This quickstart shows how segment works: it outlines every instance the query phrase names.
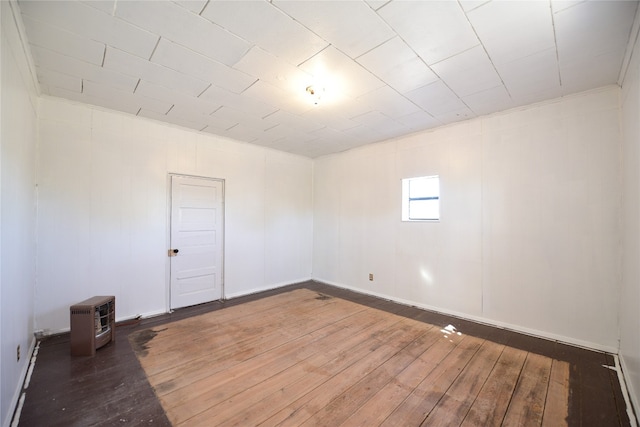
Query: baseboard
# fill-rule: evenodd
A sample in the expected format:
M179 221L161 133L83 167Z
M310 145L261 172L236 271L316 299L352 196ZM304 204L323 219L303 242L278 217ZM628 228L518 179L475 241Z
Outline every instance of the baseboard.
M559 342L582 348L614 354L619 353L617 348L587 341L572 338L547 332L486 318L452 310L443 309L443 308L395 297L385 294L369 291L335 282L318 279L312 279L319 282L345 289L355 292L373 296L395 302L401 304L431 311L443 314L465 320L469 320L486 325L516 332L531 336Z
M12 408L7 414L5 419L2 425L4 427L10 427L12 422L13 417L19 400L22 393L24 384L31 362L32 355L35 348L36 340L34 335L31 340L27 354L28 354L28 359L26 359L23 367L19 376L18 384L10 402L9 408Z
M263 292L281 288L287 286L303 283L312 280L310 277L303 278L297 279L291 282L282 282L274 284L267 285L266 287L254 288L244 291L233 293L225 293L225 299L231 299L251 295Z
M157 310L131 316L118 317L117 316L115 320L116 326L120 323L140 319L145 319L154 317L168 313L164 310ZM35 331L35 335L39 338L48 337L65 334L70 332L70 327L60 328L62 329L51 330L51 329Z
M633 389L633 383L627 381L625 376L625 372L629 372L626 365L624 357L618 355L617 359L620 365L619 373L619 381L625 397L629 397L631 409L627 404L627 412L632 425L636 425L633 420L636 420L637 424L637 419L636 415L640 409L640 403L638 400L637 390Z

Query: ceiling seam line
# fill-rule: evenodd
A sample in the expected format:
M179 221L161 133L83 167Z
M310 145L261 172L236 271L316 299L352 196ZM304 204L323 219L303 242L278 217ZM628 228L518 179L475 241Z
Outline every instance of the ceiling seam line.
M159 36L157 41L148 59L149 62L151 62L151 60L156 51L157 48L162 38L162 36Z
M433 82L415 88L408 92L427 86L434 83L438 80L444 82L441 77L437 74L420 54L401 36L382 16L378 14L378 11L386 6L391 3L391 0L374 12L387 24L396 35L418 59L418 60L424 64L427 69L433 73L437 78L437 80ZM396 91L401 95L410 102L432 118L438 120L434 115L408 97L403 93ZM387 84L384 80L380 79L382 81L390 87L395 90L391 85Z
M514 101L509 89L505 83L503 78L497 68L492 58L478 34L475 28L469 18L467 14L463 9L463 13L469 25L486 55L490 62L492 67L496 74L499 78L502 85L511 100ZM458 1L458 3L462 10L462 7ZM476 93L483 92L480 91Z
M202 16L202 14L206 8L207 8L210 3L210 0L207 0L205 4L202 8L198 14L200 16Z
M562 93L562 77L560 67L560 57L558 47L555 22L553 10L552 5L550 0L549 1L549 9L551 17L551 21L552 25L554 42L556 57L558 79L561 91Z
M208 90L213 84L212 83L208 83L210 84L196 96L196 98L200 98L200 96Z
M634 23L631 28L625 53L618 78L618 83L622 88L627 73L632 61L633 55L633 51L635 46L638 42L640 31L640 3L636 9Z

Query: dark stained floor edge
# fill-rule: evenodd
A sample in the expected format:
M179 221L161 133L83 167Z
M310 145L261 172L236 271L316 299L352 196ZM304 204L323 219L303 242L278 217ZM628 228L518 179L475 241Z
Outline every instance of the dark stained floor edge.
M20 426L75 426L136 424L170 425L159 402L142 369L128 339L130 333L294 290L305 288L323 295L340 298L402 316L444 327L450 323L463 333L570 363L570 403L568 425L629 426L630 422L617 373L607 367L615 364L613 355L525 334L403 304L389 300L320 282L310 280L231 299L206 303L147 318L127 320L116 324L116 341L100 349L95 357L71 357L69 353L69 333L41 337L39 353L20 419Z

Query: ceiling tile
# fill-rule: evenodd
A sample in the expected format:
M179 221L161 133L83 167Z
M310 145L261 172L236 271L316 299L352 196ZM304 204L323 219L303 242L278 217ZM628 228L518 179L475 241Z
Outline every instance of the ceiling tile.
M195 119L186 119L177 115L169 113L165 114L142 108L138 111L138 115L144 117L152 119L170 123L180 126L195 130L203 130L208 126L203 122L199 122Z
M352 58L357 57L396 35L393 31L366 3L359 1L338 2L334 1L286 1L274 0L274 5L304 25Z
M166 1L120 1L116 10L116 16L181 45L186 46L195 51L223 64L230 66L236 63L248 50L250 46L246 41L230 33L219 26L207 20L172 2Z
M404 1L390 3L381 8L378 12L413 49L430 65L480 44L462 9L458 3L453 1L426 1L422 2Z
M382 113L378 111L371 111L361 115L353 117L352 120L360 124L369 128L374 128L380 126L380 124L389 120L390 118Z
M238 122L234 120L230 120L219 116L207 114L202 114L202 110L199 105L195 104L190 105L174 105L168 114L186 120L191 120L197 123L203 123L214 128L224 131L238 124Z
M314 145L319 144L318 149L322 146L326 147L326 149L330 149L334 147L339 145L344 146L350 146L358 142L355 138L347 134L342 131L338 131L334 129L328 128L324 128L311 132L311 135L315 136ZM359 124L355 127L362 126Z
M433 70L458 96L462 97L494 87L501 84L501 80L481 45L473 48L456 55L431 66Z
M64 55L70 56L83 61L97 65L101 65L103 60L106 45L77 35L32 19L28 16L24 16L23 19L28 38L30 44L49 49Z
M277 109L283 109L286 111L298 114L301 114L313 108L313 105L303 98L304 93L299 97L291 97L290 93L283 90L278 87L264 81L258 80L256 83L243 92L243 94L264 104L273 106Z
M574 6L581 3L585 2L587 0L551 0L551 7L553 12L555 13Z
M310 74L317 86L324 86L326 93L325 97L331 98L335 92L338 96L343 95L354 98L383 86L383 82L360 65L338 50L331 46L301 65L300 68Z
M57 87L52 87L50 88L45 84L40 86L43 93L52 96L85 103L91 103L84 98L82 93L78 92ZM92 103L94 105L98 105L100 104Z
M574 59L592 54L598 55L605 53L623 51L622 45L627 38L629 25L633 20L636 4L629 2L607 2L618 6L614 7L605 7L597 2L579 5L555 14L558 49L558 54L561 61ZM603 23L600 19L604 14L608 19Z
M225 87L233 92L240 93L252 84L256 79L246 74L228 67L225 65L165 39L161 39L151 59L152 62L171 68L179 72L190 75L198 79L208 82L212 82L219 86Z
M203 112L207 110L200 109L197 105L186 105L184 104L180 105L176 104L171 107L167 113L167 115L175 118L178 120L182 120L193 123L193 125L188 127L194 128L199 126L198 129L202 129L207 124L207 120L211 117ZM228 127L232 126L235 123L230 123Z
M497 69L506 87L514 101L520 105L521 99L530 99L530 96L536 93L545 93L545 96L561 96L559 72L555 47L508 63L500 64L496 64Z
M148 98L142 95L114 89L112 87L102 84L89 81L83 81L83 94L89 99L98 99L104 101L104 105L112 109L129 112L135 110L135 113L141 108L158 112L165 112L171 107L170 103Z
M270 53L296 66L326 47L328 43L274 6L270 3L262 0L247 0L238 2L220 1L210 1L202 14L202 16L218 24L233 33L255 44ZM242 19L238 19L241 15Z
M297 154L295 150L300 150L307 146L313 140L310 140L308 135L298 135L294 133L288 136L270 144L269 143L269 147L275 150Z
M264 119L260 117L252 116L243 111L238 110L227 106L223 106L214 112L211 116L223 121L232 122L243 126L249 127L256 131L262 131L278 124L278 123L268 118Z
M332 109L326 109L319 106L321 108L313 108L303 114L303 117L308 117L317 122L325 124L327 127L337 131L344 131L344 130L359 126L359 123L340 115L341 111L336 111Z
M204 117L202 116L197 116L180 113L180 109L175 109L171 109L166 115L165 121L184 127L190 128L198 131L203 130L208 126L206 122L203 121Z
M119 19L115 19L108 14L82 3L71 1L20 1L19 5L23 14L41 22L66 29L68 31L93 40L98 40L106 44L145 58L150 56L158 40L158 36L134 26Z
M211 85L198 97L205 99L213 103L224 105L239 111L242 111L246 115L258 117L264 117L274 112L278 109L272 105L266 104L255 99L230 92L226 90L213 85Z
M489 2L491 0L458 0L461 6L465 12L468 12L472 10Z
M436 81L438 78L416 53L399 37L395 37L364 54L357 59L359 63L378 77L387 84L402 93L406 92ZM394 58L392 62L388 58Z
M203 99L187 95L147 81L141 80L136 89L135 94L143 96L150 99L155 99L166 103L170 106L175 105L181 106L181 110L187 109L194 114L208 116L220 107L220 104L215 104Z
M35 63L44 69L43 73L50 70L108 85L118 89L123 89L132 92L138 82L137 78L129 76L85 62L66 56L57 53L47 49L32 46L31 50Z
M220 136L226 136L225 133L226 133L226 129L220 128L212 124L208 124L204 127L198 131L203 132L209 133L213 135Z
M435 114L435 118L446 124L467 120L476 117L476 116L467 106L463 106L454 110L441 113Z
M383 6L391 1L392 0L366 0L366 2L372 9L377 10Z
M399 117L394 120L402 124L412 131L415 131L427 129L441 125L443 123L429 114L423 111L419 111L405 116Z
M589 57L593 58L605 54L618 54L620 65L624 56L627 41L629 37L629 30L633 22L638 4L634 2L624 1L614 1L598 2L594 1L581 3L569 8L560 11L554 14L558 54L561 69L565 61L574 61Z
M167 122L167 117L165 113L159 113L155 111L149 110L142 108L140 108L137 112L137 116L143 117L147 118L164 122Z
M174 0L175 3L197 14L201 14L205 6L208 2L208 0Z
M465 104L441 81L427 85L407 93L406 96L433 116L437 118L440 115L453 111L457 111L464 108Z
M264 144L273 142L286 137L293 132L293 129L286 125L282 124L279 124L266 130L260 135L259 140L261 144Z
M112 16L114 13L117 2L116 0L86 0L81 2L86 5L100 10Z
M123 99L105 99L84 94L74 92L58 88L52 88L50 95L67 99L104 108L110 109L134 115L140 110L140 106L136 104L133 104Z
M323 128L325 125L316 122L307 116L303 117L280 110L265 118L287 126L297 132L309 132Z
M562 61L560 70L562 81L562 95L583 91L595 87L599 87L616 82L621 68L623 52L607 52L594 57L579 58L572 61Z
M345 118L349 119L353 117L358 116L373 111L373 108L366 103L356 99L344 98L341 102L334 105L327 106L326 110L332 109L336 115ZM319 105L320 109L325 109L325 104Z
M483 115L498 111L502 111L513 107L514 105L512 100L509 94L503 85L500 85L493 88L491 88L463 97L463 100L475 115Z
M226 136L233 139L246 142L252 142L257 140L262 133L262 131L258 131L248 127L238 126L229 129L223 134ZM207 131L207 129L204 130Z
M346 130L343 132L359 140L360 144L364 144L376 142L391 138L399 133L405 133L409 130L401 124L377 112L372 112L356 118L367 124L354 128Z
M65 74L50 70L44 69L40 67L36 67L36 72L39 83L46 85L49 87L55 87L79 93L82 91L82 79L78 77Z
M470 11L467 15L477 34L494 63L506 63L555 47L554 31L549 2L535 1L521 1L517 2L505 1L492 1Z
M292 96L305 96L305 88L313 83L312 77L304 71L266 52L258 47L253 47L234 67L234 68L254 77L278 87Z
M388 86L384 86L359 97L358 100L369 105L374 110L381 112L387 116L393 118L408 115L420 111L420 108L415 104Z
M164 66L160 65L111 47L109 47L104 58L104 68L109 69L125 74L133 76L137 76L142 79L192 96L197 96L203 92L210 84L205 81L191 77L190 75L178 72Z

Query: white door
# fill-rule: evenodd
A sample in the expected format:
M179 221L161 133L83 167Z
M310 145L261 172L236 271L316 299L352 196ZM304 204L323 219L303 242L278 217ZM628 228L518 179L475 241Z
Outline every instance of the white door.
M210 179L179 176L171 176L171 230L170 234L171 246L168 254L170 258L170 305L171 309L222 299L223 271L223 228L224 192L223 181Z

